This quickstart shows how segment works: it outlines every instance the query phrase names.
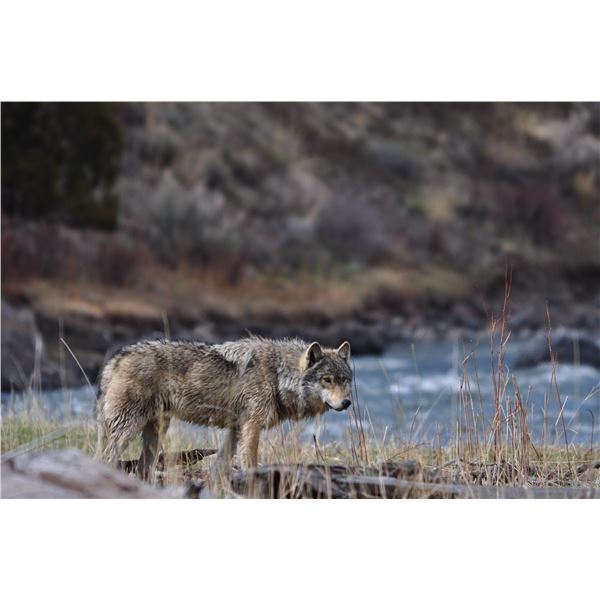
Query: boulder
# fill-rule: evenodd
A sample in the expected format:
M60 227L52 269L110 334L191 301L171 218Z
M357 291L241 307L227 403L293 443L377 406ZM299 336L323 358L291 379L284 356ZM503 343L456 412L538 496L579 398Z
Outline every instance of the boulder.
M2 298L1 307L1 386L3 391L14 389L20 390L26 388L29 384L36 368L40 369L42 356L44 352L43 340L37 328L33 312L28 307L15 307Z
M452 316L455 323L459 326L471 330L476 330L480 329L483 323L482 318L478 316L473 308L466 303L455 303L452 308Z
M539 310L532 305L527 305L516 310L510 317L510 327L514 330L535 330L543 328L545 325L545 315Z
M589 365L600 369L600 347L590 336L578 331L564 329L555 331L551 339L553 352L556 356L557 362L565 364L572 364L578 361L580 364ZM522 345L515 360L514 368L525 368L534 366L538 364L551 361L550 353L546 334L540 333Z
M342 341L348 340L351 344L353 354L373 354L377 355L382 353L390 342L388 332L383 324L375 325L366 325L354 320L347 320L339 323L335 323L321 330L315 338L322 340L324 344L334 347L337 347Z
M38 385L45 389L54 389L64 387L77 387L85 384L86 380L81 371L66 349L63 354L64 360L57 360L58 352L49 353L49 343L59 344L58 334L45 338L44 332L40 330L36 316L28 306L14 306L2 298L1 317L2 322L1 345L2 349L1 368L2 373L1 382L1 391L22 391ZM84 351L75 354L92 383L97 375L103 356Z

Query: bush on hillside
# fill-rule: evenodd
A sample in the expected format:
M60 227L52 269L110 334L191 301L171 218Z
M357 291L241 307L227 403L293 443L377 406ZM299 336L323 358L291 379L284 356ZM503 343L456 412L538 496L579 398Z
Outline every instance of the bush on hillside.
M79 227L93 227L103 229L114 229L117 221L118 199L112 188L119 169L123 138L116 106L106 103L4 103L2 107L2 188L3 210L8 214L30 219L51 219Z

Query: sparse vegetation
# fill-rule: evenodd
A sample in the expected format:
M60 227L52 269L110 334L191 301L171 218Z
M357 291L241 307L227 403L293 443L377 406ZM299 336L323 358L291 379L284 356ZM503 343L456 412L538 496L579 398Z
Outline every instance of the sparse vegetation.
M524 487L575 486L598 488L600 484L600 453L592 448L571 445L567 448L557 445L526 447L527 461L522 453L523 447L517 448L511 444L503 448L503 458L494 462L493 452L485 443L475 444L465 429L457 426L461 432L451 444L439 446L435 440L411 443L391 436L381 440L367 433L361 455L357 450L359 445L357 432L350 433L346 440L322 444L301 443L301 430L295 426L285 434L282 429L265 433L259 464L268 465L324 464L353 466L359 469L371 468L380 473L403 461L416 461L416 481L428 481L427 476L435 473L435 481L464 485L503 485ZM5 417L2 421L1 430L3 456L24 447L39 450L75 447L93 456L96 439L95 423L90 421L73 423L67 426L62 422L22 414ZM168 435L163 449L167 452L218 447L219 434L202 430L191 432L175 427ZM159 475L162 485L178 485L188 482L206 482L210 480L209 468L214 458L210 457L188 467L171 463ZM140 441L135 439L124 455L124 459L137 459L140 452ZM219 495L227 491L218 486L213 492Z
M481 397L477 369L474 379L466 365L477 360L474 354L466 355L456 420L430 439L423 439L410 428L409 434L401 436L378 432L370 420L368 407L362 406L357 395L348 415L348 424L345 437L334 442L322 443L315 437L311 444L302 437L303 424L293 424L263 433L259 463L263 465L305 465L324 464L352 469L365 473L392 474L418 483L478 486L513 486L523 488L566 487L600 488L600 450L592 434L589 447L570 442L560 417L553 423L545 423L542 441L533 441L529 432L530 406L513 375L508 373L503 364L503 354L510 335L506 317L511 284L508 277L504 308L497 319L492 319L490 332L491 346L490 354L494 367L492 375L495 383L493 397ZM67 419L54 421L43 417L37 407L36 394L31 392L28 411L6 415L1 421L1 448L3 454L41 449L75 447L89 454L94 454L96 439L95 423L89 420L81 421ZM222 496L232 492L229 488L212 480L209 467L214 458L206 458L200 463L185 465L168 463L157 475L161 485L200 484L209 486L213 495ZM172 453L199 448L218 448L221 438L216 430L171 426L163 445L164 452ZM140 440L134 440L122 458L133 461L140 455ZM547 400L561 404L560 390L554 377L553 388ZM552 349L551 330L549 326L548 344ZM425 488L423 496L434 493Z
M116 107L109 103L2 103L2 209L5 213L29 219L45 219L58 220L77 227L88 227L113 230L117 223L118 198L113 188L119 169L121 152L123 145L123 133Z
M342 278L348 271L367 277L371 269L409 270L416 275L414 286L434 296L438 279L433 273L461 273L460 300L474 306L480 302L471 290L493 295L501 283L505 261L514 263L519 303L533 290L568 310L570 300L589 301L598 291L597 237L600 230L597 199L599 194L597 104L479 104L275 104L147 103L115 105L7 104L3 113L3 214L29 219L45 218L73 225L94 224L93 210L113 211L106 222L98 215L98 227L118 224L118 232L108 237L90 236L83 245L64 228L24 226L20 221L3 223L3 282L32 276L109 281L110 276L96 265L99 244L105 254L123 256L121 270L137 272L139 264L188 265L190 269L222 271L221 278L238 281L260 274L298 278L305 271L321 274L322 280ZM115 260L112 279L137 291L146 281L119 274ZM577 276L588 283L574 296L556 283ZM66 184L36 183L47 171ZM42 158L57 164L48 171L36 166ZM36 170L36 178L23 177L19 168ZM43 266L27 265L40 257L43 248ZM28 186L44 187L45 193L33 193ZM96 154L77 151L84 145Z

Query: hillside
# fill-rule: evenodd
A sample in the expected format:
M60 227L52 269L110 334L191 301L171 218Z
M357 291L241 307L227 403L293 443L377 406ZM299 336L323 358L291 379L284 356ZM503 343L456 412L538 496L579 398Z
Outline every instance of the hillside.
M2 292L9 311L18 306L32 308L48 353L55 356L59 323L70 332L76 350L87 353L83 340L94 340L90 365L96 365L107 348L136 336L163 331L215 340L236 336L248 330L271 335L297 334L332 341L348 336L358 351L378 351L391 340L412 335L445 335L456 329L479 330L501 301L507 264L513 269L512 310L515 329L531 330L545 327L547 300L555 323L586 329L600 328L600 104L387 104L149 103L112 106L123 142L112 192L117 199L116 228L111 232L82 227L63 210L34 221L14 211L2 217Z

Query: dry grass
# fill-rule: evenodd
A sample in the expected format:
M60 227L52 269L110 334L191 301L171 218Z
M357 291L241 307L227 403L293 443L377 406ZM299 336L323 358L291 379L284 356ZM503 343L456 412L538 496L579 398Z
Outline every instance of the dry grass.
M227 270L218 266L204 269L181 266L176 269L167 269L154 264L138 271L136 286L125 287L89 280L67 280L63 281L35 278L10 282L11 294L28 298L35 310L52 318L60 318L68 315L104 322L160 322L164 315L197 321L206 313L224 314L233 319L243 319L247 317L267 318L283 314L292 319L306 317L308 306L310 314L324 315L332 319L343 318L378 305L427 298L432 294L441 299L455 300L468 297L470 289L463 275L436 267L419 270L386 267L354 272L333 274L325 272L305 271L292 278L274 274L259 274L231 280L227 277Z
M559 417L553 425L560 443L548 444L544 435L541 444L534 444L529 431L530 405L528 396L524 397L515 376L506 369L504 355L511 336L508 318L512 274L507 270L503 303L499 316L490 315L490 360L494 385L491 397L482 397L475 353L465 354L457 414L452 427L453 435L443 441L440 432L435 439L413 441L413 435L402 438L386 434L378 435L356 391L348 417L346 435L339 441L323 444L315 437L307 443L302 423L295 423L263 433L259 462L263 464L324 464L383 470L386 463L408 460L417 461L423 474L454 483L488 486L497 485L526 487L569 486L600 487L600 452L591 438L589 446L585 447L571 443L562 415L563 404L556 377L556 362L552 350L552 328L548 311L548 343L553 362L552 391L547 393L544 416L549 402L557 402ZM95 423L91 420L50 420L40 411L37 392L31 391L27 410L16 414L7 413L1 423L1 454L51 448L76 447L89 454L94 454L96 440ZM166 453L198 448L217 448L221 435L213 429L183 427L175 421L162 445ZM185 480L204 479L213 458L207 458L197 465L184 467L169 464L162 475L164 484L178 484ZM140 440L135 440L127 450L123 459L136 459L140 453ZM485 408L493 407L490 419Z
M505 434L499 451L490 434L493 430L492 423L488 424L488 439L476 438L473 431L459 421L456 425L456 439L444 445L432 440L413 443L390 435L382 439L361 430L360 422L350 416L346 437L339 441L324 443L303 441L303 425L297 424L263 433L259 461L261 465L329 464L376 469L381 472L383 465L408 460L417 461L421 470L420 479L434 472L437 481L474 485L501 485L531 487L558 486L600 487L600 468L580 468L600 459L600 452L576 445L534 447L529 440L525 447L512 442L513 432L517 426L510 418L501 421L509 429L508 444L504 444ZM35 450L75 447L93 456L96 443L96 429L93 420L55 420L44 418L34 409L24 413L9 414L1 420L1 451L3 455ZM197 448L217 448L221 435L218 431L201 428L182 427L174 421L162 448L166 453ZM163 485L176 485L188 481L207 480L214 456L193 465L185 466L169 463L160 477ZM137 459L141 450L140 440L134 440L124 454L123 459Z

